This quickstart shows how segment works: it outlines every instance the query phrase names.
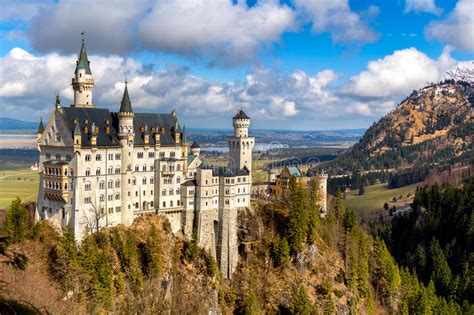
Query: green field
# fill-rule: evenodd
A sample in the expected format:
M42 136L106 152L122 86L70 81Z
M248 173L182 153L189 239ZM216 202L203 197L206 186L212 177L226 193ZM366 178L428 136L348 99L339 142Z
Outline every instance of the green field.
M389 189L385 183L365 187L365 194L362 196L358 196L358 189L347 193L344 202L345 205L353 209L358 213L360 217L367 217L375 215L381 211L385 202L387 202L390 207L394 205L398 206L409 203L413 197L415 189L420 183L402 187L395 189ZM393 203L393 197L397 197L397 201ZM399 195L403 198L398 199ZM408 193L411 196L407 197Z
M38 190L39 176L38 171L31 171L30 169L22 168L24 169L10 170L4 170L0 171L0 209L6 209L14 198L19 197L24 201L36 201Z

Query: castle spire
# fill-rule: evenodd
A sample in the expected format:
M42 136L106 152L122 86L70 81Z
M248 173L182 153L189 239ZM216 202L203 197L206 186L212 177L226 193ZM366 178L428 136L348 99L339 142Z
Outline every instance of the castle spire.
M88 59L85 45L84 36L84 31L81 33L82 37L82 42L81 49L79 54L76 68L75 72L76 72L80 69L84 69L85 70L85 74L91 75L92 74L90 68L90 63Z
M121 103L120 111L118 112L125 113L131 113L133 112L127 86L127 81L125 81L125 87Z
M42 119L42 118L41 116L39 125L38 127L37 134L42 134L44 131L44 127Z

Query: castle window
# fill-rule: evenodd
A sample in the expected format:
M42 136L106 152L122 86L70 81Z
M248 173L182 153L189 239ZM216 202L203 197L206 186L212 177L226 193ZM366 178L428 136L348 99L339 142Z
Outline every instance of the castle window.
M169 195L173 195L173 190L171 187L169 190Z
M147 183L147 179L145 176L142 180L142 184L146 185Z
M96 175L100 175L101 174L101 170L102 169L98 168L96 170Z
M121 212L121 207L119 206L118 205L115 209L115 211L116 213Z
M179 175L176 180L177 181L175 182L179 184L181 181L181 179Z
M120 153L116 153L115 156L115 160L121 160L121 154Z
M175 152L170 152L170 157L174 158L175 156Z
M64 173L65 176L67 176L67 170L69 169L65 168Z
M153 207L153 201L151 201L150 204L151 207Z
M115 169L115 174L120 174L120 168L118 167L116 168Z
M113 201L113 195L108 195L108 201Z
M170 207L173 207L173 201L170 201Z
M147 169L146 165L143 165L142 170L144 171L148 170Z
M131 196L131 192L129 191L127 195L128 195L129 198Z
M66 161L71 161L72 159L71 155L70 154L66 154Z
M150 158L154 158L155 154L155 152L148 152L148 157Z
M115 182L115 188L120 188L120 181L118 178Z
M143 158L143 152L138 152L137 154L137 158Z
M246 177L243 177L243 182L246 182Z
M108 188L113 188L113 180L109 180L108 183Z
M91 155L90 154L86 154L85 157L85 161L91 161Z
M113 172L113 168L111 165L108 169L108 174L112 174Z
M111 154L108 154L108 160L113 160L113 154L109 153Z
M86 169L85 174L85 176L90 176L90 169Z
M163 201L163 208L166 208L166 203L167 202Z
M104 189L105 187L105 181L101 181L99 185L99 189Z
M137 164L135 167L135 171L138 172L139 171L139 167Z
M177 206L180 206L180 200L177 201Z
M102 193L102 195L100 195L100 202L104 202L105 201L105 197Z
M163 189L162 192L162 196L166 196L166 189Z
M127 170L130 171L132 170L132 168L131 164L128 164L127 166Z
M176 195L179 195L180 194L180 190L178 187L176 190Z
M113 207L109 207L108 209L108 213L111 214L113 214Z
M64 189L67 190L68 185L69 184L65 183Z
M238 184L239 183L241 182L241 178L239 176L237 179Z
M120 195L121 194L117 193L115 195L115 200L120 200Z
M59 133L57 133L55 134L56 138L56 141L59 142L61 141L61 137L60 137Z
M51 158L51 154L50 153L46 153L45 156L46 160L52 159Z
M150 190L150 195L153 196L153 190Z
M162 167L162 171L165 172L166 170L166 165L163 165Z
M135 194L136 197L138 197L138 191L136 191Z
M84 200L85 203L91 203L91 197L86 197Z
M150 184L154 184L154 177L150 177Z
M139 208L139 204L137 201L135 204L135 208L138 209Z
M136 185L136 178L134 177L132 181L133 185Z
M177 164L177 171L180 171L181 169L180 164Z
M154 166L152 165L150 165L150 169L149 167L150 171L154 171Z
M96 154L96 158L95 156L96 161L101 161L101 154Z
M146 196L146 191L143 191L143 196Z
M165 152L160 152L159 154L160 158L165 158L166 154L165 156Z
M56 154L55 157L56 160L61 160L61 155L60 154Z

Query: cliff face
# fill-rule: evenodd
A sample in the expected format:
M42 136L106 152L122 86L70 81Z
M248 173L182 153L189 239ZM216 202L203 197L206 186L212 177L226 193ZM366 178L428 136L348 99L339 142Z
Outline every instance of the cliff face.
M438 149L448 146L453 146L456 155L462 153L466 146L472 144L472 135L459 134L459 128L471 122L474 115L474 84L450 81L428 86L417 91L413 91L411 95L399 104L397 108L382 118L368 129L356 149L364 151L372 156L395 150L400 147L410 146L422 143L428 140L434 140Z

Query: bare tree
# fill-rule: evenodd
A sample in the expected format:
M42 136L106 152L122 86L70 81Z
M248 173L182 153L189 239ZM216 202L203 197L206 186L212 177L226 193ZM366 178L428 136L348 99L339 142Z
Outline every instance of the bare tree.
M94 201L87 205L91 206L84 213L83 219L85 224L86 233L99 233L103 229L108 227L109 225L107 214L107 209L105 209L103 202L97 206L97 196L94 196Z

